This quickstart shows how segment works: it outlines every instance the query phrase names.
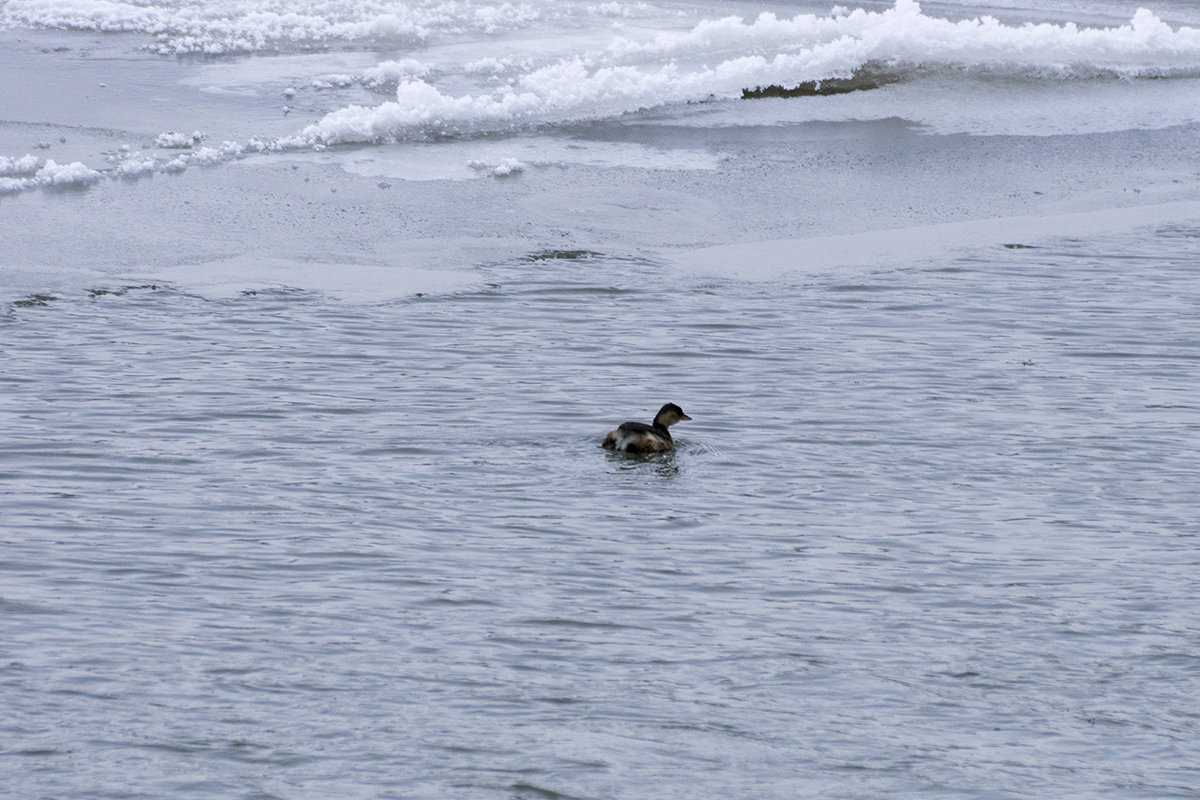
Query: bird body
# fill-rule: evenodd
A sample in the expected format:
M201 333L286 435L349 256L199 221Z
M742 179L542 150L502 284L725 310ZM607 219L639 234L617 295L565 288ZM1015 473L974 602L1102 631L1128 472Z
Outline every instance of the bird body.
M607 434L602 444L605 449L640 454L667 452L674 449L674 443L668 428L678 422L692 419L677 405L669 403L661 408L650 425L638 422L625 422L616 429Z

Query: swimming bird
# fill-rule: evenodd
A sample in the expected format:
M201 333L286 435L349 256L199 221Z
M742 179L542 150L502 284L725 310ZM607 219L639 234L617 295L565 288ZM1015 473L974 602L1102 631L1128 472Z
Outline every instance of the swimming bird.
M602 446L606 449L639 454L672 451L675 447L668 427L682 421L692 420L677 404L667 402L657 413L652 424L648 425L637 422L625 422L605 437Z

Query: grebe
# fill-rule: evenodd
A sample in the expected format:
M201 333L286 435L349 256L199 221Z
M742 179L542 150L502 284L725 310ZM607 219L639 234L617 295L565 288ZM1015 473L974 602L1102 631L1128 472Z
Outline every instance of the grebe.
M675 447L668 427L678 422L691 420L678 405L667 403L659 410L651 425L637 422L625 422L605 437L602 446L606 449L635 453L653 453L671 451Z

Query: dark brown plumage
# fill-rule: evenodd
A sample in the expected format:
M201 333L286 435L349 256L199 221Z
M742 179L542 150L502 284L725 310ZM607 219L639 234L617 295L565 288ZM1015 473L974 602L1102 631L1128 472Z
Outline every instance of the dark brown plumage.
M648 425L637 422L626 422L606 435L602 445L606 449L638 454L664 452L674 450L674 443L668 428L680 421L691 420L677 404L667 403L657 413L652 424Z

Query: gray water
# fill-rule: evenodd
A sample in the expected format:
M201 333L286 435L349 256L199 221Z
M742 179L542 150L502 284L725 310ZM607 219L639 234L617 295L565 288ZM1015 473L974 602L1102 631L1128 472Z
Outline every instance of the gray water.
M1200 593L1196 486L1200 477L1200 229L1167 225L1132 235L989 250L857 276L795 276L764 284L682 277L653 262L605 253L543 252L482 267L476 289L371 304L286 289L207 298L161 283L15 298L0 314L0 796L19 798L531 798L1200 797ZM676 454L639 460L599 450L602 434L625 419L647 419L667 400L687 410Z

